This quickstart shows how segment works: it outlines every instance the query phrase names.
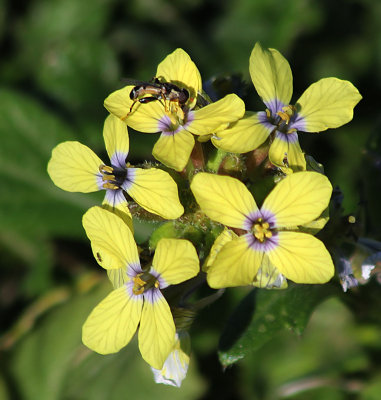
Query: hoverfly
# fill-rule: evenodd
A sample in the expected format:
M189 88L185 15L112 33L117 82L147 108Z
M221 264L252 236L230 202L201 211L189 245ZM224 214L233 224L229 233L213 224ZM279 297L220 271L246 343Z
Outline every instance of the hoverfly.
M137 102L144 104L154 101L159 100L166 100L170 102L177 102L182 108L189 98L189 94L188 90L181 88L174 84L169 82L160 82L159 78L155 78L150 82L141 82L128 79L126 80L127 84L135 84L136 86L131 90L130 95L130 99L133 100L129 113L131 113L134 106Z

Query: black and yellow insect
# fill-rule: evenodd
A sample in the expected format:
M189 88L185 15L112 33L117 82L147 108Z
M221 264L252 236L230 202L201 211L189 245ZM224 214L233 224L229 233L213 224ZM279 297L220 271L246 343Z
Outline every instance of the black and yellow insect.
M142 82L131 80L125 80L129 84L137 84L133 88L130 93L130 98L133 102L130 108L130 114L134 106L137 102L144 104L159 100L163 100L171 102L177 102L181 108L184 106L189 98L189 94L188 90L181 88L174 84L169 82L160 82L159 78L155 78L150 82Z

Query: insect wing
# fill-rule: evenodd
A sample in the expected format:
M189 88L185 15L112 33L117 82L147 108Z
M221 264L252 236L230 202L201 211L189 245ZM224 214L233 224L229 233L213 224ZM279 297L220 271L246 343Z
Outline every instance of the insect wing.
M142 81L134 79L126 78L121 79L122 83L128 86L149 86L153 87L160 88L160 82L152 81Z

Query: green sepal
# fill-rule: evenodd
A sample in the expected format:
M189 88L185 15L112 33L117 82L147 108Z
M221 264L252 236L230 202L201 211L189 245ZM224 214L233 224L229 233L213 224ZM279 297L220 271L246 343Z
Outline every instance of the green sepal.
M305 154L306 166L306 170L309 171L313 171L318 172L324 174L324 168L323 164L320 163L315 160L312 156Z
M151 250L155 249L160 239L167 238L178 238L190 240L193 243L199 243L203 235L201 231L197 228L191 225L189 225L176 221L170 221L165 223L156 229L152 234L149 240L149 246Z
M196 247L201 263L203 263L209 253L210 249L218 235L220 234L223 228L220 224L213 223L209 220L205 221L203 219L203 223L195 224L196 223L174 221L170 221L162 225L153 232L149 240L149 246L150 250L154 250L156 247L158 242L163 238L173 238L186 239L192 242Z
M321 230L322 230L329 220L329 208L327 207L318 218L308 223L297 227L294 229L300 232L308 233L314 235L315 235Z
M222 162L225 157L226 157L227 153L224 151L220 149L215 149L209 156L209 158L206 166L208 171L212 172L217 173Z

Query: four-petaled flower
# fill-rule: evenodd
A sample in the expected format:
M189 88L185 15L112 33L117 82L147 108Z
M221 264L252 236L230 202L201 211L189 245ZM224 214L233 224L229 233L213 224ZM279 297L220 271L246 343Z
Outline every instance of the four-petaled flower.
M331 77L322 79L314 83L303 93L294 106L289 104L292 96L293 88L293 82L291 69L286 59L276 49L263 49L258 42L252 52L250 59L250 72L253 83L259 95L267 107L266 112L247 112L245 117L225 130L218 133L218 138L212 139L214 144L225 151L243 153L256 149L270 136L269 160L275 165L282 168L289 167L296 171L306 169L306 162L298 140L298 131L309 132L318 132L339 127L349 122L353 117L353 109L362 97L356 88L350 82Z
M140 351L144 360L153 367L160 370L169 354L173 350L176 341L174 321L168 304L161 291L169 285L180 283L193 277L199 272L199 263L197 254L195 249L189 241L181 239L161 239L158 243L151 266L141 266L137 248L132 233L122 219L110 212L100 207L93 207L83 216L83 225L90 240L94 255L101 266L106 269L122 269L124 274L124 284L114 290L94 308L84 324L82 334L83 343L91 349L101 354L115 353L128 344L139 326L138 337Z
M206 140L218 130L226 128L228 124L236 121L244 115L245 107L243 101L234 94L230 94L218 101L201 108L197 108L197 95L202 92L202 86L200 74L196 66L187 53L181 49L177 49L163 60L157 68L156 78L163 82L169 82L176 85L181 89L185 89L189 94L189 100L183 105L175 101L163 99L145 104L136 103L130 113L133 100L129 97L133 86L128 86L114 92L106 99L104 104L108 111L125 121L127 125L138 131L149 133L161 132L160 138L155 144L152 153L154 157L165 165L178 171L182 171L186 165L188 161L195 143L194 134L202 140Z
M191 188L202 211L210 218L226 226L240 230L241 236L226 242L214 257L214 261L208 270L207 281L212 288L246 285L250 285L258 281L257 274L260 268L276 268L279 273L297 283L325 283L333 276L334 268L331 257L322 242L310 234L292 231L318 217L328 205L332 190L330 182L324 175L314 172L298 172L288 176L278 183L265 200L261 208L258 208L252 195L243 183L234 178L206 173L199 173L192 179Z
M92 192L100 190L106 190L103 205L118 214L126 220L130 219L130 214L124 192L128 193L140 206L152 213L157 214L167 219L175 219L181 216L185 210L179 201L177 185L168 173L162 170L154 168L146 169L129 167L125 162L129 151L129 139L126 125L115 116L109 115L105 121L103 134L107 152L110 158L110 166L104 164L102 160L88 147L76 141L63 142L54 148L48 166L48 172L55 185L66 191L75 192Z

